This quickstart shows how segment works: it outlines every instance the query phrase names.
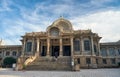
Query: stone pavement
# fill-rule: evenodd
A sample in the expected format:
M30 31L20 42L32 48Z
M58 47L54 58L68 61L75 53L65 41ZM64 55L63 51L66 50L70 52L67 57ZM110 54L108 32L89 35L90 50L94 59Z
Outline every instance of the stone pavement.
M0 77L120 77L120 68L113 68L109 69L82 69L78 72L66 71L14 71L11 69L0 69Z

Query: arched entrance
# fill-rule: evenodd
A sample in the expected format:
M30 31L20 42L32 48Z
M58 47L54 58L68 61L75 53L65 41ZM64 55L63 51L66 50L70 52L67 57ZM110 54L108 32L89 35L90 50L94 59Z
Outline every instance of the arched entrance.
M51 56L59 56L59 46L52 46L52 51L51 49L52 53L51 51Z
M51 56L59 56L60 47L59 44L59 39L51 39L50 44L50 48Z

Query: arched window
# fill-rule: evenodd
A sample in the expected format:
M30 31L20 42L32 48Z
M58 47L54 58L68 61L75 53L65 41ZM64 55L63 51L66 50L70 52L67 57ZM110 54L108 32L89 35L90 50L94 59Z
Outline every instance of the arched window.
M17 54L16 50L15 52L14 50L12 53L13 56L16 56Z
M105 48L101 48L101 56L107 56L107 50Z
M120 48L118 48L118 55L120 55Z
M53 36L59 36L59 29L55 27L54 27L50 29L50 35Z
M109 48L109 56L115 56L115 49L113 48Z
M26 52L31 52L32 48L32 42L27 42L26 45Z
M80 51L80 40L79 39L75 39L74 42L74 51Z
M86 51L90 51L90 41L88 40L84 40L84 50Z
M8 50L6 53L6 56L9 56L10 54L10 52Z

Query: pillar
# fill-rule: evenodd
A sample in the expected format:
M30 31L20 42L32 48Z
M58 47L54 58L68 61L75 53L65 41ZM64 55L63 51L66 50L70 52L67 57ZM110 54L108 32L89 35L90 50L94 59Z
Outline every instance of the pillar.
M33 37L32 42L32 55L36 54L35 53L34 49L34 45L35 41Z
M82 35L80 38L81 38L81 48L80 46L81 55L83 55L84 47L84 43Z
M23 47L22 56L26 55L25 54L26 48L26 38L24 36L23 41Z
M60 56L64 55L63 54L63 51L62 53L63 49L62 40L62 38L60 38Z
M118 54L118 50L116 46L115 48L115 63L118 63L118 59L117 58Z
M115 49L115 56L118 56L118 50L116 46Z
M71 60L72 70L74 70L74 60L73 47L73 37L70 38L71 48L71 56L72 60L71 58L72 62Z
M109 49L110 48L106 47L107 54L106 57L109 57Z
M50 50L50 40L51 39L47 38L47 56L49 56Z
M94 47L93 36L91 36L91 47L92 49L91 50L92 54L90 55L95 55L94 52Z
M39 47L40 43L39 38L37 38L37 56L39 56Z
M105 47L107 48L107 56L106 60L107 62L107 66L110 66L111 64L110 57L111 55L109 53L109 47Z
M99 41L97 41L98 47L98 56L101 56L100 49L100 45Z
M75 56L73 54L73 37L71 37L71 56Z
M40 44L40 50L39 55L42 56L42 52L43 48L42 47L43 45L43 41L41 39L40 42L41 46Z

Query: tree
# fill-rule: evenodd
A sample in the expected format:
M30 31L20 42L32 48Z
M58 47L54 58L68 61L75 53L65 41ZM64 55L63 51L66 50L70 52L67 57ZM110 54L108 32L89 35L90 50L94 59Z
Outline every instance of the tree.
M120 62L118 62L118 67L120 67Z
M6 57L3 61L4 66L7 67L12 67L12 64L15 63L16 63L16 59L12 57Z

